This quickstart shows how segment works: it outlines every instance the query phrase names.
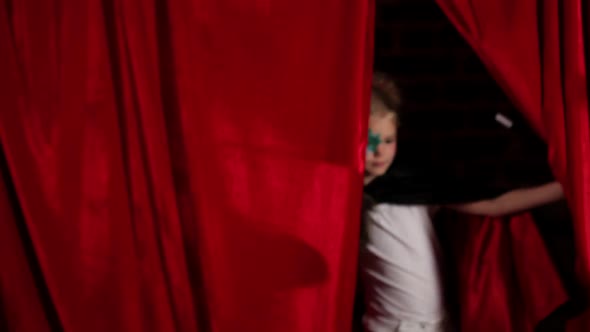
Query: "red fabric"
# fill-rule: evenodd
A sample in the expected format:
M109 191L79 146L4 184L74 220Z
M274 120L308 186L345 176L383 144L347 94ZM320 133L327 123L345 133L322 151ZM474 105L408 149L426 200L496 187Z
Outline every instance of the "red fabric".
M576 223L583 273L588 276L590 261L590 138L588 111L588 91L586 65L589 56L586 50L589 46L584 33L589 32L590 23L583 0L549 0L540 2L533 0L514 1L510 0L487 1L483 0L437 0L440 6L482 59L490 71L528 118L533 126L546 140L550 148L549 159L557 178L567 187L567 194Z
M460 311L458 325L461 331L481 331L532 332L539 321L546 317L561 304L567 300L567 295L562 286L559 276L554 269L550 257L544 247L543 241L530 214L525 214L502 218L482 218L475 216L460 215L446 211L437 222L441 222L442 240L452 260L449 266L454 268L456 275L453 281L456 296Z
M557 178L566 188L566 194L574 217L581 279L590 285L590 133L588 111L588 79L586 67L590 58L589 49L590 20L587 0L548 0L544 1L528 0L515 1L511 0L436 0L440 6L477 53L490 71L527 117L532 125L547 141L549 148L549 160Z
M588 331L588 327L590 326L590 312L586 311L582 316L577 317L568 323L567 330L569 332L583 332Z
M355 276L368 96L372 56L372 3L358 0L297 1L185 0L4 0L0 6L0 132L2 180L0 184L0 327L4 331L205 331L224 332L247 331L346 331L350 329Z

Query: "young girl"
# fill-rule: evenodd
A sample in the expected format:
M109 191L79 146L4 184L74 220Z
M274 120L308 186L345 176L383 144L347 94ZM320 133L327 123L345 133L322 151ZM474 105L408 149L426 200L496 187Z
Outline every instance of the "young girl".
M363 324L367 332L449 331L443 298L442 279L438 264L440 252L431 221L433 208L423 205L403 205L384 203L368 207L364 217L363 234L361 253L361 272L364 291L366 312L363 318ZM397 129L399 124L397 112L400 102L399 92L392 81L382 74L376 73L373 80L369 125L369 142L367 150L365 172L365 186L386 172L395 158L397 145ZM467 213L492 216L507 215L527 210L560 199L563 195L561 187L558 183L551 183L537 187L513 191L494 199L448 207Z

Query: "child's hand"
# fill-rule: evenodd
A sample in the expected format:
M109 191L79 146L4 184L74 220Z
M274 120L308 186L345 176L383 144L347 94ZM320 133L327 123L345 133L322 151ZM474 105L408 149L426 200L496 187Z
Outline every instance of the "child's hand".
M564 197L562 186L557 182L552 182L547 184L531 188L513 190L494 199L450 206L448 207L468 214L482 215L496 217L512 214L529 210L558 200Z

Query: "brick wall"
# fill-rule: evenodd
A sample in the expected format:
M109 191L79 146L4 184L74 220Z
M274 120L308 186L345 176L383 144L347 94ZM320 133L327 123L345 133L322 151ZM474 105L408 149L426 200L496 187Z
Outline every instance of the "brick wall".
M399 142L399 163L410 169L426 167L438 179L448 184L454 182L478 184L482 191L502 190L542 182L551 178L546 161L546 147L534 133L487 71L473 51L454 28L433 0L377 0L375 69L390 73L396 80L402 91L404 102ZM497 112L507 115L514 123L513 129L507 129L494 120Z

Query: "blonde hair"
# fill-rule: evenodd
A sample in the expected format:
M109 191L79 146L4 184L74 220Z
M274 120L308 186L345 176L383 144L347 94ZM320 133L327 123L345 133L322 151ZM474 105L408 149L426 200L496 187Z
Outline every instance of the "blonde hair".
M371 94L371 100L370 115L372 116L379 115L391 117L396 127L399 126L399 118L398 111L401 104L401 98L399 90L396 84L386 73L377 72L373 74Z

